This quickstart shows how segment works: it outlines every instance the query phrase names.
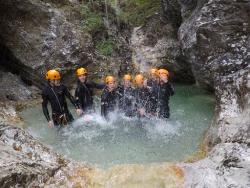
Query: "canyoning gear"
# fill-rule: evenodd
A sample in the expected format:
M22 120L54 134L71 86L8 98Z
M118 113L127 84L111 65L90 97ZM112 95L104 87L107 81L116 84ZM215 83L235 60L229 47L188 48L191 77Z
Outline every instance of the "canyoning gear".
M123 80L131 81L132 79L131 75L127 74L125 76L124 74Z
M135 83L138 87L139 86L143 85L144 81L144 79L143 75L139 74L138 73L135 77Z
M158 70L159 76L164 75L168 77L169 77L169 72L165 69L160 69Z
M93 101L94 89L102 89L106 86L103 84L98 84L94 82L90 81L87 81L83 83L78 80L77 83L77 87L75 91L75 97L77 102L81 109L85 112L94 112L94 103Z
M147 86L151 94L150 102L150 106L149 111L151 114L155 114L156 113L157 103L157 89L159 86L159 79L157 79L151 78L147 80Z
M78 68L76 71L76 74L79 78L79 76L86 75L87 74L87 70L86 69L81 67L82 68Z
M105 87L102 93L101 98L101 115L107 119L108 119L108 117L109 113L115 111L116 107L117 108L119 97L119 93L117 89L115 89L111 91L109 91L107 87Z
M159 76L158 69L154 68L153 67L150 71L150 74L153 76Z
M156 106L156 113L157 117L162 118L169 118L170 114L169 109L169 100L170 96L174 95L174 89L172 85L168 82L166 83L162 83L158 84L158 86L153 88L153 90L152 94L155 98L155 101L157 105L152 107L153 108L155 109Z
M52 113L52 118L54 122L55 125L64 125L60 123L64 123L66 119L68 123L72 121L73 121L73 117L69 111L67 106L66 97L69 99L76 109L80 108L79 107L78 105L67 89L66 86L62 85L53 87L49 84L43 89L42 94L42 100L43 98L42 104L43 112L48 122L51 120L48 109L48 101L51 105Z
M115 78L112 76L107 76L105 80L106 83L115 82Z
M46 74L46 80L60 80L61 78L60 73L56 70L49 70Z
M134 91L135 101L135 107L137 111L141 109L144 109L147 114L150 110L151 94L148 88L146 87L140 87L142 88L137 87Z
M126 87L123 85L118 87L119 97L119 108L120 112L124 113L126 116L130 117L135 115L135 101L134 92L134 88L130 87Z

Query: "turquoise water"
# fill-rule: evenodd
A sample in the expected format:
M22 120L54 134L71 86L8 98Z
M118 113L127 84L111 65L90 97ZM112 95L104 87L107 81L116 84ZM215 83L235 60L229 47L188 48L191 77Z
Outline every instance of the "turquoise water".
M21 114L25 121L27 126L27 130L35 137L54 148L58 152L78 161L84 161L96 166L106 168L118 164L138 164L149 163L184 160L188 156L192 154L197 150L203 135L210 123L213 115L215 100L213 96L200 89L195 86L184 86L180 85L176 87L176 94L170 100L171 116L169 120L147 119L142 120L126 118L121 115L114 113L110 122L106 122L99 114L99 108L97 104L97 113L85 116L78 119L71 125L58 131L57 129L48 129L46 121L42 113L41 106L24 110ZM75 118L77 116L73 113ZM73 108L71 111L74 112Z

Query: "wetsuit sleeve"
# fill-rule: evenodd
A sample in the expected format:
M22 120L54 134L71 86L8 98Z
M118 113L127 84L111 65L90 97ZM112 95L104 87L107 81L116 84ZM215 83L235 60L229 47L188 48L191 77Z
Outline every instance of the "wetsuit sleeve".
M81 104L80 97L81 95L80 96L81 90L79 86L78 86L75 91L75 101L80 108Z
M107 116L107 107L108 93L104 91L103 92L103 93L101 97L101 115L106 118Z
M173 96L174 94L174 88L172 84L170 82L169 84L169 90L170 96Z
M152 100L151 96L152 97L151 93L149 89L146 90L146 95L145 106L144 106L147 111L150 110Z
M92 82L91 84L93 88L100 89L104 89L105 88L105 84L103 84Z
M51 120L47 106L48 104L48 98L44 90L42 93L42 99L43 99L42 103L42 107L44 115L48 122Z
M76 109L80 108L78 104L74 98L70 93L68 89L65 87L64 89L64 93L65 95L70 101L74 106Z
M124 91L122 87L120 86L118 86L116 90L116 94L118 98L124 97L123 96L123 91Z

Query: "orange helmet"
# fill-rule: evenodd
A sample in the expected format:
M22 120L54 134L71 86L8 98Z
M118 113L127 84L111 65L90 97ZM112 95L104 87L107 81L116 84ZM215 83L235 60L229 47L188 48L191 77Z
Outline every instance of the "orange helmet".
M87 74L87 70L86 69L81 67L82 68L78 68L76 71L76 75L79 76Z
M60 73L56 70L52 69L54 70L49 70L46 75L46 80L60 80L61 78Z
M154 68L153 67L150 71L151 75L155 76L159 76L158 69Z
M132 79L131 75L127 74L125 76L124 74L123 80L126 80L131 81Z
M135 77L135 81L136 85L142 85L144 81L144 79L143 75L139 74L138 73Z
M159 75L167 75L165 76L169 77L169 72L165 69L159 69L158 71Z
M105 81L108 85L109 82L115 82L115 78L112 76L107 76L105 80Z

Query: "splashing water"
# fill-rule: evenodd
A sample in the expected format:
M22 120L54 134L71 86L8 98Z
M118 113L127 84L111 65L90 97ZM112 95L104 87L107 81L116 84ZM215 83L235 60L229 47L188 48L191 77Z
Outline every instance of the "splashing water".
M213 114L214 106L214 98L203 91L194 86L177 86L176 91L176 95L170 99L171 118L168 120L161 120L156 118L146 119L129 118L115 112L112 114L109 122L103 119L98 111L100 102L96 99L97 113L86 115L74 121L70 126L58 130L48 128L40 106L31 109L27 109L21 114L26 122L28 131L43 142L51 146L59 152L78 161L85 161L94 165L105 168L118 164L132 164L137 163L141 164L159 162L183 160L197 150L203 134L209 124Z

